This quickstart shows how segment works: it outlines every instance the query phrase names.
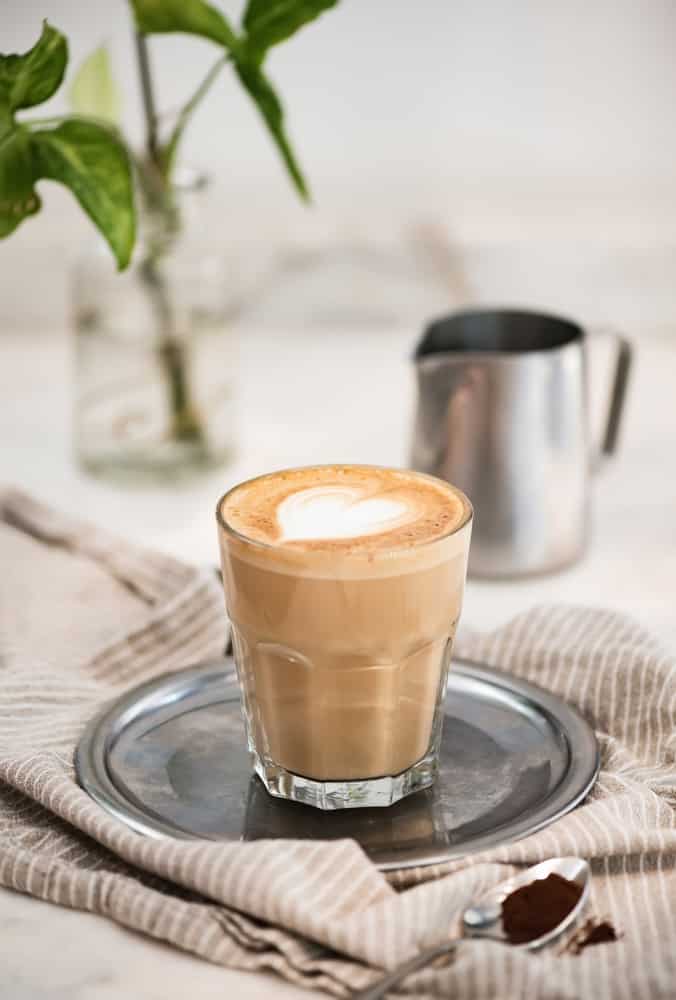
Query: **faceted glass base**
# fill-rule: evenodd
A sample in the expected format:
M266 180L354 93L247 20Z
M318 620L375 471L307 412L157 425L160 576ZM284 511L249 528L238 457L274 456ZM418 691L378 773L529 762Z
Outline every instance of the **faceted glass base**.
M397 775L362 780L322 781L294 774L275 764L265 762L253 751L254 768L268 792L273 796L302 803L324 810L359 808L386 807L419 790L431 786L437 776L436 753L431 749L427 755L411 767Z

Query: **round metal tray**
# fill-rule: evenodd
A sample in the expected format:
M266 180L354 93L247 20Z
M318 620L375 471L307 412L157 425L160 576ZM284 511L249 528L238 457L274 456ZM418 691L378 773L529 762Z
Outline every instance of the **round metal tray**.
M282 837L312 839L355 838L381 870L437 863L524 837L556 820L585 798L596 778L600 761L593 731L578 713L555 696L531 684L474 663L455 660L449 675L439 777L434 787L415 794L390 807L327 812L271 797L251 771L240 710L237 682L231 659L193 667L146 683L116 700L88 725L77 750L76 764L79 783L102 807L140 833L148 835L232 840Z

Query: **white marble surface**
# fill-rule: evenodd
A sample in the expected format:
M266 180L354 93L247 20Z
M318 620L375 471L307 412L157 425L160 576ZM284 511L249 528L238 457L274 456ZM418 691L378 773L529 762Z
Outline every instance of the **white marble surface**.
M66 909L0 888L0 997L4 1000L268 1000L296 1000L327 995L293 986L270 974L255 974L223 969L158 942L152 941L100 917Z
M414 388L408 358L415 334L411 330L312 334L248 330L241 346L240 456L230 468L183 489L122 491L79 475L70 458L69 340L65 333L0 335L0 481L17 483L56 505L102 522L131 538L206 565L216 560L213 508L218 495L236 480L274 467L316 461L358 461L405 464ZM595 529L592 549L580 565L558 576L512 583L469 582L463 620L476 628L491 628L538 601L563 601L602 605L630 612L676 647L676 621L671 600L676 572L676 427L674 401L676 378L676 336L659 340L641 339L619 456L600 473L595 488ZM10 1000L114 1000L177 1000L191 994L203 1000L213 997L309 996L268 977L222 970L140 938L97 917L73 913L0 890L0 997Z

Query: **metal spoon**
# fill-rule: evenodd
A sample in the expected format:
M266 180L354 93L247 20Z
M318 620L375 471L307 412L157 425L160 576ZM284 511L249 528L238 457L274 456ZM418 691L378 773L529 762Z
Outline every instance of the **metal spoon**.
M531 950L539 948L555 939L577 919L588 899L590 884L590 869L586 860L571 857L551 859L529 868L489 891L463 913L461 937L483 937L508 943L501 921L501 909L503 900L517 888L555 873L577 884L582 891L577 903L557 926L540 937L513 947L519 947ZM352 995L352 1000L377 1000L412 973L433 962L436 958L453 951L458 942L457 938L446 940L422 951L371 986Z

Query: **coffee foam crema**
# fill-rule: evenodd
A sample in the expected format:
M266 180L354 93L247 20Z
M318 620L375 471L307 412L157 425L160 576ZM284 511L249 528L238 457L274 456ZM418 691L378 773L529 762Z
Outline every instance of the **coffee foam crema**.
M395 549L407 549L449 534L469 518L469 505L463 495L446 483L417 473L366 466L319 466L269 474L236 487L222 501L221 512L224 522L239 535L256 542L288 550L365 553Z

